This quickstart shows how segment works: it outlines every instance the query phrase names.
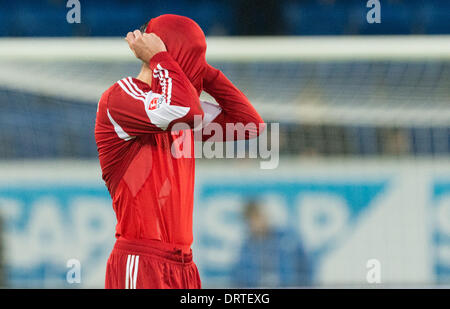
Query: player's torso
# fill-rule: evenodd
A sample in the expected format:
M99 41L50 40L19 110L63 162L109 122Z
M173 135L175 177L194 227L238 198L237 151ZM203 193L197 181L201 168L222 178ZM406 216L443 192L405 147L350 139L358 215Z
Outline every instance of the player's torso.
M192 219L195 170L195 157L177 157L174 143L177 143L178 134L163 134L152 134L143 138L140 142L141 146L127 168L118 185L113 197L113 204L119 221L117 233L128 238L135 238L158 239L166 242L188 244L192 242ZM189 136L193 135L189 130L179 134Z
M195 167L193 134L191 129L177 132L165 132L143 135L126 141L117 137L114 127L110 125L106 112L105 103L100 100L97 116L95 132L102 174L113 199L113 205L118 223L116 230L118 235L134 239L159 239L166 242L172 242L189 245L192 241L192 216Z

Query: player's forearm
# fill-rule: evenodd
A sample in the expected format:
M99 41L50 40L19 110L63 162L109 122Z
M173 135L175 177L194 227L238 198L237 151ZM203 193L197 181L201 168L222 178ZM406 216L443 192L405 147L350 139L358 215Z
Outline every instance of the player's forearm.
M157 81L160 85L162 94L165 98L167 104L174 106L188 107L189 111L185 116L175 121L176 122L185 122L192 128L195 116L203 117L203 112L198 95L195 89L176 61L166 52L161 52L152 57L150 64L153 74L153 79Z
M222 109L223 117L226 122L230 123L255 124L257 127L264 122L259 114L252 105L248 99L224 74L219 70L209 66L204 81L204 90L208 93L215 99Z

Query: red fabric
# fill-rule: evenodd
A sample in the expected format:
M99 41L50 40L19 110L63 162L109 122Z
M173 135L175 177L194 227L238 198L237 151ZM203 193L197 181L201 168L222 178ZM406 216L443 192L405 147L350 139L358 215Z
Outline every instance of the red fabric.
M225 133L222 140L230 140L249 139L257 137L266 127L264 121L244 94L219 70L208 64L205 72L204 83L204 90L214 98L223 111L216 117L212 123L216 123L220 125ZM226 123L231 124L239 123L250 128L247 130L235 130L231 134L227 134ZM217 141L217 139L203 133L203 140Z
M154 78L153 87L137 79L132 79L133 85L126 88L139 94L139 90L145 93L154 92L162 95L165 97L169 95L166 93L170 91L170 105L190 108L188 114L181 118L174 120L171 124L182 122L193 126L194 116L203 116L203 112L200 104L199 97L189 80L178 64L168 52L160 52L153 57L150 62L151 68L154 72L158 65L165 69L170 79L171 87L166 86L164 91L161 86L168 81L165 79ZM132 97L117 84L116 84L104 94L102 99L104 99L111 115L128 134L135 136L144 135L150 133L157 133L163 131L159 128L150 122L145 110L144 104L137 98Z
M175 140L186 135L191 136L191 130L177 132L163 131L151 124L144 110L142 103L128 95L117 84L109 90L110 95L104 95L100 101L97 117L96 132L96 137L102 174L112 198L117 221L116 228L116 237L123 236L130 239L155 239L170 243L185 244L191 245L192 241L192 220L195 160L194 155L193 138L191 142L191 157L176 159L171 152L171 146ZM127 141L120 139L107 115L108 106L110 115L122 127L124 131L137 137ZM131 80L143 90L149 90L149 86L135 79Z
M192 127L194 116L205 117L198 95L204 88L219 102L213 121L223 126L227 123L263 123L261 118L244 95L220 71L209 66L203 57L206 47L205 38L199 26L187 18L173 15L164 15L151 20L146 32L154 32L162 38L169 51L156 54L151 60L149 65L153 71L153 78L151 86L142 81L129 77L117 82L104 93L99 101L95 129L95 135L103 178L110 193L117 220L116 237L142 241L155 240L169 244L175 244L190 247L193 241L192 224L195 169L193 129L187 129L176 132L170 130L175 123L182 122ZM123 257L113 252L110 265L123 265ZM256 137L261 131L256 129L244 135L244 138ZM184 140L183 147L173 148L180 140ZM161 122L167 121L167 125L161 126ZM161 117L153 114L163 112Z
M151 19L145 32L148 33L154 33L160 37L165 44L168 52L173 56L175 60L186 74L188 78L197 91L199 96L203 88L203 79L206 69L206 64L205 55L207 46L205 36L201 28L191 19L177 15L167 14Z
M155 241L134 241L121 238L117 240L113 250L108 260L105 281L105 288L112 289L201 289L201 283L197 267L192 259L192 252L182 253L184 248L170 245Z

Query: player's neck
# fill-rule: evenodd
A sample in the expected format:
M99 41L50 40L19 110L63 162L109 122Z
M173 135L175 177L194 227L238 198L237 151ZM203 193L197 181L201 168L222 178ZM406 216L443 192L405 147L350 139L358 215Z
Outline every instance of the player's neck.
M142 81L146 83L151 86L152 78L152 71L147 65L143 65L140 72L136 78L137 79Z

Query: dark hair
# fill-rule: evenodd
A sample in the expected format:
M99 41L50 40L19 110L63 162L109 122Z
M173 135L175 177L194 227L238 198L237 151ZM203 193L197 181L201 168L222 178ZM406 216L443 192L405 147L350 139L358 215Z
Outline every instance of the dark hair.
M139 29L141 32L141 33L145 33L146 30L149 23L149 21L146 22L146 23L142 25Z

